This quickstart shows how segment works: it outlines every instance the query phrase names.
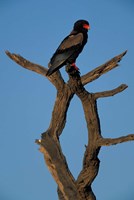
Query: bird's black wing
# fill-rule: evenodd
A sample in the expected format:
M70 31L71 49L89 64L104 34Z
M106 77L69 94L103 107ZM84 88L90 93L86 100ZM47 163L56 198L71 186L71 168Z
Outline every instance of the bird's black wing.
M58 48L57 50L59 51L63 51L71 48L78 45L81 45L83 41L83 34L81 33L79 33L75 35L70 35L66 38L65 38Z
M79 33L75 35L70 35L65 38L60 45L52 57L50 61L49 66L50 67L47 73L47 75L49 75L56 71L66 63L67 59L75 53L79 48L82 44L83 40L83 34L81 33Z

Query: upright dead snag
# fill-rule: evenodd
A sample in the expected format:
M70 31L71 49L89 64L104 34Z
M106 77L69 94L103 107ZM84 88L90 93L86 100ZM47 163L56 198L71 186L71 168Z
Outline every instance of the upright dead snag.
M36 143L40 145L40 151L43 153L46 164L50 171L58 186L58 192L59 200L96 200L95 195L92 190L92 184L98 173L100 161L99 162L98 155L101 147L106 146L113 145L129 141L134 140L134 134L129 135L117 138L104 138L101 132L100 120L98 115L97 100L99 98L111 96L115 95L121 92L127 88L127 85L123 84L112 90L94 93L91 93L84 88L85 85L95 80L105 73L117 67L119 62L126 53L126 51L121 54L116 56L107 62L103 64L86 74L81 77L78 72L71 70L70 66L66 66L66 70L69 76L69 81L65 82L62 76L59 71L48 77L46 77L47 68L31 62L25 59L21 55L13 54L7 51L6 54L14 61L23 67L45 76L56 88L57 94L50 124L47 130L42 134L41 139L36 140ZM88 133L88 144L87 144L83 159L83 167L76 181L70 171L65 157L63 154L59 139L60 135L61 135L66 123L66 117L69 106L74 94L76 94L80 100L82 104L84 112L87 125Z

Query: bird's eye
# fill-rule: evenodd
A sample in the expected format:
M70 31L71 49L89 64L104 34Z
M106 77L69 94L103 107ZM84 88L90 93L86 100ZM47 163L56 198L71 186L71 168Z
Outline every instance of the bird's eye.
M90 29L90 25L86 24L84 24L83 27L84 28L88 30Z

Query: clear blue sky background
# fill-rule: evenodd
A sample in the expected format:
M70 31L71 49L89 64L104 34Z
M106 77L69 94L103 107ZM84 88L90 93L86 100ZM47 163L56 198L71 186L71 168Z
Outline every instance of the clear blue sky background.
M134 124L133 120L134 112L134 12L134 0L80 0L74 1L56 0L37 0L0 0L0 91L1 95L0 100L0 194L0 200L57 200L57 187L44 163L42 154L38 151L38 147L34 142L35 138L40 138L40 134L48 127L55 98L56 92L55 88L51 85L47 79L37 74L22 68L8 58L5 54L5 50L17 53L34 62L46 66L51 56L61 41L71 30L74 22L79 19L86 19L90 22L91 28L89 32L89 40L84 50L77 60L77 65L80 69L82 75L127 49L128 52L121 62L120 67L106 74L96 81L86 86L89 92L95 92L112 89L123 83L128 84L128 89L121 93L113 97L98 100L99 113L101 121L102 134L106 137L117 137L131 133L134 133ZM109 147L103 147L99 156L101 163L99 174L93 184L93 188L98 200L134 200L134 143L130 142L121 145ZM83 154L85 149L84 145L87 144L87 134L86 125L81 105L79 100L76 96L71 103L68 115L66 126L60 140L70 168L76 178L81 168ZM66 72L62 68L62 75L67 79Z

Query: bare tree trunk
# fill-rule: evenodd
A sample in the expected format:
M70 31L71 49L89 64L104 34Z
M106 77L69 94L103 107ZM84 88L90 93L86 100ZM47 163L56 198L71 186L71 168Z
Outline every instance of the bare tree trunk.
M101 133L100 122L98 114L97 101L98 98L107 97L112 96L121 92L127 88L127 85L123 84L116 88L112 90L94 93L88 92L83 86L95 80L105 73L113 69L118 66L118 63L126 53L126 51L119 55L113 58L104 64L96 68L90 72L81 77L77 71L73 71L70 65L66 66L66 70L69 76L69 80L66 84L59 71L55 73L49 77L46 77L47 68L41 66L33 63L16 54L12 54L7 51L6 54L13 60L23 67L36 72L44 76L49 79L51 83L55 86L57 90L57 94L51 120L49 127L42 135L41 139L36 140L36 143L40 145L40 151L43 153L46 164L58 186L57 192L58 194L59 200L96 200L95 195L92 190L92 184L98 173L99 169L100 162L98 156L101 146L105 146L117 144L129 141L134 140L134 134L129 135L117 138L104 138ZM88 134L88 144L87 144L83 159L83 166L81 171L78 176L77 180L75 180L69 169L65 156L63 154L60 144L59 138L65 126L66 122L66 117L69 106L72 99L75 94L77 95L80 100L82 104L87 124Z

